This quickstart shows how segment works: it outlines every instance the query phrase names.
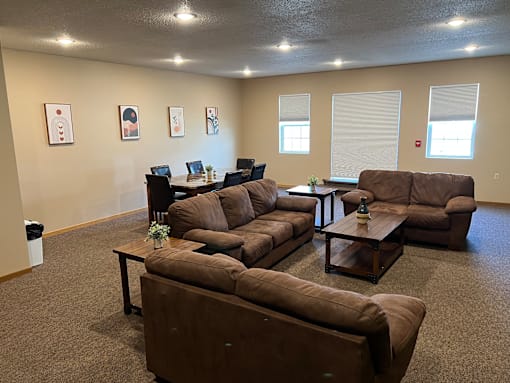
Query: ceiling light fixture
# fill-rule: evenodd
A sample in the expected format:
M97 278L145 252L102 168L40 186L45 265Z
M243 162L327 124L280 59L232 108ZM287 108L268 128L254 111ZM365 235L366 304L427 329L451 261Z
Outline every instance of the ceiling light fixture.
M180 11L174 13L174 17L181 21L185 21L183 22L189 21L197 17L197 14L191 12L190 8L188 4L187 0L186 0Z
M176 55L173 60L176 65L179 65L183 63L184 61L184 60L180 55Z
M277 45L278 50L279 49L284 51L291 50L289 49L293 46L292 45L286 42L283 42Z
M251 76L252 72L251 71L247 66L243 71L243 74L246 76Z
M466 46L464 49L465 51L470 52L474 51L480 47L476 46L478 45L473 44Z
M57 39L57 42L63 46L68 46L74 43L75 41L71 39L66 37L67 38L61 38Z
M453 27L457 27L465 23L467 21L464 19L460 18L456 18L447 22L447 24Z
M342 65L343 63L341 59L336 59L333 63L334 65L338 67Z

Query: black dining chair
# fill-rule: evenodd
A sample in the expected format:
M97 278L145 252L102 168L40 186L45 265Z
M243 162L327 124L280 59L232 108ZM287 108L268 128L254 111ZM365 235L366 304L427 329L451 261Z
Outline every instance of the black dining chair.
M146 174L148 199L149 207L149 223L153 221L168 223L168 207L175 202L174 192L169 181L169 177L161 175Z
M243 174L242 170L237 170L239 171L227 172L225 174L222 188L225 188L231 186L237 185L241 183Z
M255 159L253 158L237 158L236 167L236 169L252 169L255 163Z
M196 161L186 162L186 164L188 171L189 174L194 174L192 175L200 174L204 173L204 168L201 160Z
M171 171L169 167L169 165L157 165L159 166L154 166L150 168L152 174L155 175L163 175L169 177L171 177L172 176Z
M251 173L250 180L256 180L261 179L263 178L266 166L266 163L260 163L262 164L258 164L254 165L254 166Z

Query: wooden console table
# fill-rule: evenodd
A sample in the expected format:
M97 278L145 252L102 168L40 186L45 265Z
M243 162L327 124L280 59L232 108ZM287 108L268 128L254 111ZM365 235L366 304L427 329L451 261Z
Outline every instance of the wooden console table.
M287 190L286 190L289 195L305 196L310 197L314 197L319 199L321 212L320 221L319 225L315 225L318 230L322 232L322 229L333 222L334 222L334 213L335 195L337 189L323 186L316 186L315 190L311 190L310 186L306 186L300 185ZM330 221L325 224L325 199L329 196L330 198Z

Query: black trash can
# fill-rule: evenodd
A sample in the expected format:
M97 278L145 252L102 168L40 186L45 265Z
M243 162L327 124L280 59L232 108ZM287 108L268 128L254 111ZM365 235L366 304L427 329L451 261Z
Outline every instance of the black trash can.
M26 236L27 236L28 250L30 261L31 266L35 266L39 265L43 263L42 233L44 229L44 225L39 222L30 220L25 220Z

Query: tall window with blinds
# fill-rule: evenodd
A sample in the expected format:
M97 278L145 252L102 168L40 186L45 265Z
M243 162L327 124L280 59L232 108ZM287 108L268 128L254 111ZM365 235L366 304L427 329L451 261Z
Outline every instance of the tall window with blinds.
M338 94L333 95L331 178L340 180L357 179L361 171L365 169L397 170L401 91L387 91L381 92Z
M308 154L310 150L310 94L297 94L295 95L283 95L279 96L279 152L291 154Z
M426 154L427 158L451 158L472 159L474 154L474 136L476 124L477 109L479 89L479 84L465 84L461 85L437 86L430 86L429 113L427 132L427 147Z

